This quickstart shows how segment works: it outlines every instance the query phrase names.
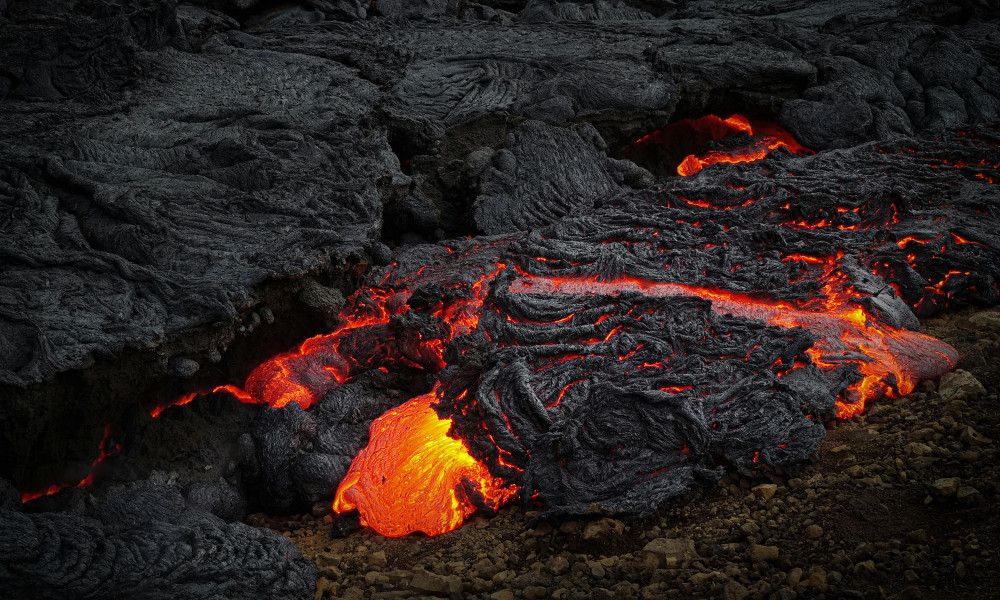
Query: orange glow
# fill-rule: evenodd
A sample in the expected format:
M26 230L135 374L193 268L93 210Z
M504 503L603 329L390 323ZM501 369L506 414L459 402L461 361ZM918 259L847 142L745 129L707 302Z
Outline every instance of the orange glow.
M28 492L22 492L22 502L27 502L45 496L57 493L63 489L71 487L85 487L91 485L95 482L97 468L102 462L113 454L118 452L122 449L118 444L111 446L112 425L108 424L105 428L103 436L99 446L100 452L99 456L93 462L89 474L83 479L76 483L58 484L54 484L42 491Z
M173 406L180 406L185 405L194 400L194 398L202 394L202 392L193 392L183 396L173 403L163 406L159 406L153 409L150 413L151 417L156 418L160 416L164 410Z
M811 152L798 143L791 134L776 124L761 122L753 124L743 115L733 115L724 120L711 114L698 120L703 130L707 131L713 141L718 142L734 134L743 132L750 136L751 140L749 146L720 150L710 150L700 155L688 154L677 167L677 173L682 176L692 176L711 164L725 163L734 164L758 161L766 157L770 152L783 147L797 154Z
M369 445L355 457L346 476L339 485L332 508L339 513L357 508L361 523L388 537L400 537L419 530L431 536L445 533L457 527L477 509L471 495L479 494L487 506L496 509L516 494L519 488L492 476L484 465L471 456L463 441L448 436L451 419L440 419L431 405L437 401L436 393L432 392L412 399L372 421Z

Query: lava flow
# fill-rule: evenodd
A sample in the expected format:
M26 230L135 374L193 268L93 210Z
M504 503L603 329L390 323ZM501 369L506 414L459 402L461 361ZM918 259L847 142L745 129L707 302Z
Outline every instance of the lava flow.
M371 441L352 462L348 473L338 487L332 509L339 513L358 508L362 525L369 526L387 537L398 537L417 531L435 536L456 529L468 516L484 505L495 511L518 492L518 487L493 476L483 464L471 456L463 441L448 436L452 420L439 418L432 406L439 398L436 391L414 398L376 419L371 426Z
M690 150L677 167L675 172L682 176L692 176L711 164L724 163L736 164L761 160L777 148L785 148L796 154L812 153L796 141L788 131L773 123L756 120L752 122L744 115L734 114L725 119L712 115L691 119L682 119L636 141L633 147L641 147L652 143L673 148L686 148ZM706 146L719 143L738 134L746 134L748 141L741 140L726 146L705 151Z
M542 277L526 275L511 284L511 291L517 293L590 295L599 294L611 295L633 290L651 296L692 296L711 300L715 312L762 321L785 328L803 327L820 336L820 340L806 352L819 368L834 368L844 363L856 364L863 378L848 388L849 398L837 400L838 418L848 418L863 411L866 403L887 394L894 396L910 394L920 380L937 377L953 368L958 360L957 352L949 345L927 335L878 323L869 317L860 305L851 305L847 298L827 298L822 309L817 311L805 310L789 302L764 300L744 294L672 283L661 283L630 277L601 282L594 278Z
M112 442L112 434L113 426L110 424L105 427L103 436L99 446L99 455L92 463L90 471L86 477L76 483L54 484L43 490L22 493L22 502L27 502L45 496L55 494L63 489L73 487L84 487L92 485L96 479L99 465L108 458L116 453L121 451L121 445Z
M931 214L931 207L881 197L849 206L802 194L797 201L783 188L749 190L742 182L719 181L717 196L736 191L736 202L683 197L709 179L731 175L720 167L693 180L671 179L677 189L619 196L579 218L568 217L546 229L487 240L454 240L455 247L425 244L400 251L397 263L372 273L341 314L341 325L255 367L241 387L214 387L247 403L325 411L339 401L337 387L350 385L369 393L364 378L381 370L395 395L371 414L366 448L362 424L349 452L331 452L340 459L357 451L332 500L335 513L357 510L361 523L386 536L450 532L478 509L494 510L518 495L535 496L558 514L581 514L592 504L624 499L622 505L652 510L671 493L681 493L725 463L746 473L763 466L793 470L807 460L824 434L823 415L848 418L861 412L871 399L909 394L920 380L935 378L956 366L958 355L950 345L909 329L918 323L911 309L932 294L962 290L989 300L996 279L984 279L980 290L964 284L992 249L981 232L947 229L945 216ZM681 175L692 175L709 164L755 161L777 148L808 153L780 127L735 116L683 120L640 140L640 144L687 141L674 149ZM938 283L928 286L915 267L926 267ZM173 405L189 404L200 392L180 397ZM96 467L110 452L107 434Z

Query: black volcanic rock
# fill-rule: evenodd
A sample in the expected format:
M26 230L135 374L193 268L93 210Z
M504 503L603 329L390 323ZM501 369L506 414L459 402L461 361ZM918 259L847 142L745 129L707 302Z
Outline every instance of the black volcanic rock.
M49 598L92 598L115 597L148 598L272 598L287 599L312 598L315 586L316 565L301 556L293 542L275 533L238 523L228 523L204 511L188 508L176 487L155 487L133 492L113 493L83 514L59 513L27 514L0 509L0 588L12 597Z
M609 197L623 190L624 173L638 168L628 163L607 158L605 142L591 125L575 131L546 125L536 121L526 121L512 133L507 146L492 155L491 164L481 176L478 196L473 207L477 228L491 235L526 230L550 224L571 213L592 208L596 201Z

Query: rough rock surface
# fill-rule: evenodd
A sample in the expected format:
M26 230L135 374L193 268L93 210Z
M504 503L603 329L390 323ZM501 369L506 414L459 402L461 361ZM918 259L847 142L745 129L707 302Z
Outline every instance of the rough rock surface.
M997 120L1000 74L990 62L996 44L978 33L977 7L936 3L788 2L761 16L733 2L681 3L658 19L622 4L532 2L510 23L478 19L449 2L387 3L377 9L390 18L330 25L273 15L242 32L224 10L244 20L256 2L117 4L98 11L81 2L51 0L45 3L9 2L0 25L4 111L0 164L7 218L0 255L5 263L0 380L23 386L87 364L91 355L154 346L168 334L236 316L263 278L299 274L333 255L360 251L378 232L380 206L377 179L401 176L386 137L387 131L411 131L416 138L434 139L450 128L494 113L556 122L631 111L641 124L642 112L707 111L720 101L734 108L780 105L781 123L814 151L874 139L900 139L923 129ZM345 2L310 2L308 7L334 19L364 19L365 8ZM607 190L599 177L585 193L564 192L590 201ZM495 176L486 179L482 203L497 204ZM505 189L511 207L519 206L519 192ZM935 24L934 18L958 14L952 25ZM518 3L499 3L503 9L522 9Z
M0 510L0 587L9 597L66 598L140 597L145 598L272 598L291 599L313 597L316 565L303 558L295 546L282 536L240 523L227 523L207 512L187 507L177 487L152 487L134 492L111 493L99 503L81 514L61 513L26 514L7 509Z

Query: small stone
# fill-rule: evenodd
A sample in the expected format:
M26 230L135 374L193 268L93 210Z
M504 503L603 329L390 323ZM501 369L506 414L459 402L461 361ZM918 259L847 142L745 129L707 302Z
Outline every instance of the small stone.
M309 276L303 279L303 287L297 294L298 299L308 306L315 308L325 308L340 309L347 303L341 291L335 288L330 288L322 285Z
M976 505L981 503L983 499L979 491L973 487L969 486L960 486L956 493L956 499L960 504L967 505Z
M200 370L200 366L197 361L187 358L176 357L170 360L169 365L170 371L172 375L183 378L189 378L195 375Z
M553 531L551 524L545 521L541 521L530 531L530 535L534 537L541 537L545 536L549 534Z
M693 585L700 585L708 581L713 578L713 573L700 572L694 574L690 577L688 581Z
M779 555L779 550L777 546L767 546L755 544L750 546L749 556L751 560L756 563L760 563L777 559Z
M745 600L749 593L746 587L735 581L728 581L723 589L723 600Z
M865 469L858 465L853 465L847 469L846 472L847 475L853 478L858 478L862 477L866 474Z
M549 596L548 591L545 587L537 586L529 586L524 588L522 593L524 598L527 600L541 600Z
M645 563L654 569L663 568L676 568L684 561L698 558L693 540L687 539L676 539L658 538L647 543L642 552Z
M603 518L589 523L584 528L583 537L586 541L611 536L619 536L623 534L624 530L624 523L615 519Z
M381 568L387 566L387 560L386 555L384 551L377 551L377 552L370 554L368 558L368 563Z
M742 525L741 524L740 530L745 536L749 537L756 534L760 531L760 527L756 522L752 521L748 521Z
M381 266L386 266L392 261L392 251L386 244L379 242L374 242L371 247L371 256L374 264Z
M825 570L820 567L815 567L810 570L808 577L805 580L801 581L801 586L823 590L827 589L827 575Z
M813 524L806 527L804 531L805 535L807 539L815 540L821 538L823 534L823 530L821 526Z
M552 600L565 600L570 595L570 590L565 588L561 588L554 591L551 596Z
M959 561L956 565L954 571L956 578L964 578L967 574L967 569L963 561Z
M398 584L404 581L408 581L412 579L414 574L412 571L395 569L384 573L390 583L394 585Z
M992 441L991 439L983 435L970 426L965 426L960 433L960 439L969 446L978 448L989 445Z
M494 592L490 595L491 600L514 600L514 594L512 590L508 589L504 589Z
M760 484L752 489L755 496L764 501L771 499L776 494L777 488L777 484Z
M446 576L420 569L415 572L409 586L416 591L432 595L441 596L449 596L453 594L459 594L462 590L462 582L460 577L454 575Z
M970 373L961 369L959 369L951 373L947 373L941 377L939 385L939 393L944 401L949 402L953 400L966 400L978 398L986 393L985 389L979 381Z
M926 427L912 432L908 436L910 440L914 441L923 442L931 440L934 438L935 432L933 428Z
M908 543L922 545L927 544L929 538L926 530L922 529L918 529L908 533L905 538Z
M603 579L606 575L606 571L604 567L600 561L587 561L587 564L591 571L591 575L596 579Z
M955 495L958 491L961 485L960 478L956 477L951 477L949 478L941 478L934 481L930 486L930 490L931 494L940 497L950 497Z
M779 589L771 595L772 600L795 600L797 596L796 592L788 586L786 586Z
M569 571L570 565L568 560L561 556L557 556L550 558L546 564L547 569L554 575L559 576Z
M566 521L560 524L559 531L566 534L578 534L583 528L582 522L575 520L569 520L571 521Z
M786 578L786 583L793 587L797 586L800 582L804 571L800 568L796 567L789 571Z
M907 444L904 449L908 456L917 457L930 456L933 452L932 448L926 444L918 442L912 442Z
M859 562L854 565L853 572L857 575L868 576L873 575L878 571L873 560L866 560L868 561Z
M887 600L921 600L923 596L919 588L911 585L906 587L902 591L887 598Z
M340 595L341 600L364 600L364 590L360 587L349 587L344 590L341 596Z
M317 588L314 596L314 600L321 600L324 594L331 586L331 581L325 577L319 577L317 581Z

